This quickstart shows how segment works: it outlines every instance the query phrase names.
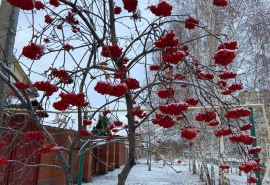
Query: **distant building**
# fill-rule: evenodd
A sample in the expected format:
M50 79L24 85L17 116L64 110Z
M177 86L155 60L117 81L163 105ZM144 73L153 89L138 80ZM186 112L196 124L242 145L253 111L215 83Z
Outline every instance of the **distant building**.
M30 80L20 65L17 59L16 60L14 56L12 59L10 70L21 80L19 81L23 82L31 87L26 90L27 91L27 95L30 99L33 107L38 106L38 110L43 110L43 108L39 105L38 104L38 102L36 98L40 95L39 94L36 88L35 88ZM10 87L8 87L6 93L6 101L7 99L6 106L8 108L22 108L20 109L27 108L22 106L18 98L15 93L14 93ZM38 115L42 117L47 117L50 116L46 113L42 113ZM14 83L15 81L11 76L10 81Z

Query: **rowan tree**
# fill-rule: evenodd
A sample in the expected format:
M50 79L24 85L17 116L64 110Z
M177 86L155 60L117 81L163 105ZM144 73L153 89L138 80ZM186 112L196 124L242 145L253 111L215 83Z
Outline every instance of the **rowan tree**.
M13 84L8 81L4 75L0 76L12 89L21 102L26 105L38 129L35 133L24 133L26 137L38 141L45 138L52 144L40 146L36 152L40 154L55 152L66 175L66 185L71 183L71 169L78 157L73 158L73 149L83 136L89 137L86 142L93 142L92 134L85 128L100 110L110 110L116 119L107 129L126 129L129 143L129 153L127 162L118 177L118 185L123 185L130 171L135 164L136 152L136 142L135 138L137 130L145 120L151 119L151 123L166 129L171 128L176 125L180 126L179 133L191 147L201 128L196 122L214 125L218 117L222 117L213 105L220 105L225 111L225 119L218 123L222 125L218 129L213 125L212 137L231 137L243 150L243 158L247 161L240 168L249 174L249 182L254 181L252 170L258 163L252 158L249 145L255 140L246 130L241 130L239 124L233 125L229 120L236 119L240 122L245 122L242 118L250 115L250 111L242 107L233 94L243 88L241 82L227 70L237 56L238 41L232 41L217 33L213 33L200 24L200 18L174 12L174 7L166 1L155 3L147 4L142 1L132 0L115 1L111 0L101 1L75 1L61 0L39 1L27 0L27 4L17 0L8 0L11 5L19 7L29 19L31 31L31 39L22 49L22 60L28 71L30 79L33 73L41 75L43 80L34 81L33 86L43 93L39 103L44 106L52 103L51 109L62 111L62 114L70 114L69 110L78 110L77 128L78 132L74 138L70 140L70 147L64 148L58 145L34 113L35 109L29 103L26 93L27 88L7 67L3 67L17 82ZM206 63L200 62L201 59L196 57L199 50L193 51L189 45L193 40L183 42L176 37L175 31L167 28L171 22L181 25L181 29L187 29L191 32L195 30L200 30L201 36L195 39L210 38L218 44L214 51L209 51L212 62ZM218 10L226 8L228 4L228 0L214 0L211 5ZM194 118L185 113L191 106L200 106L204 107ZM126 110L125 114L126 120L120 120L116 113L123 105ZM0 165L6 165L17 162L1 156ZM36 64L43 62L45 71L35 71ZM154 53L159 53L159 61L157 62L151 59ZM232 100L226 103L220 96L231 96ZM178 99L175 95L185 91L185 96ZM106 141L113 141L115 132L112 136L107 136ZM84 118L89 109L95 109L95 111ZM8 132L19 133L5 125ZM148 79L149 71L153 73L154 79ZM152 109L149 111L143 111L144 106ZM21 95L18 89L24 93L25 97ZM9 146L10 142L3 144ZM78 154L83 156L83 151ZM252 169L248 164L252 163ZM205 108L210 105L211 109ZM67 153L67 158L63 157Z

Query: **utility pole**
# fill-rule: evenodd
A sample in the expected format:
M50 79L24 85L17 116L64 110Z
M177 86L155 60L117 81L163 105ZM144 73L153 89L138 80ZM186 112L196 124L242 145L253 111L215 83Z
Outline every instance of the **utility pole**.
M10 67L12 56L13 58L13 52L14 46L17 27L19 15L19 8L14 7L9 4L6 0L2 0L1 3L0 8L0 72L4 74L5 76L9 78L7 73L1 66L4 65ZM0 125L2 125L3 121L4 109L6 102L6 95L7 85L0 77Z

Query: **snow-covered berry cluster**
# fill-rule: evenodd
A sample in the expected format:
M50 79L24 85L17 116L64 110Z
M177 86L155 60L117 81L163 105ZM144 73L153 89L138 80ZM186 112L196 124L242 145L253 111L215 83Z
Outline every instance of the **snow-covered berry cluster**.
M126 84L124 83L116 84L108 83L110 82L99 81L94 88L97 92L103 95L106 94L113 96L120 97L126 94L128 90L128 88Z
M175 124L174 120L169 116L168 115L156 114L155 115L155 119L152 120L152 123L155 124L156 124L164 128L170 128L174 126Z
M250 110L246 108L241 107L239 108L235 108L228 111L223 115L227 118L230 118L237 119L241 117L245 117L250 115L251 113L251 111Z
M54 153L60 151L60 147L55 147L55 146L52 142L51 144L47 144L40 147L36 150L36 154L41 154Z
M194 29L196 25L199 25L199 20L196 19L192 17L190 17L186 19L185 22L185 28L190 29Z
M184 102L179 102L181 103L172 103L164 105L159 105L159 107L158 107L161 112L165 114L174 115L178 115L182 113L182 111L186 111L188 108L188 103Z
M216 111L214 110L205 110L204 112L200 112L196 115L195 120L201 122L209 122L216 118Z
M157 16L164 16L162 17L170 16L172 12L172 8L173 8L171 5L164 1L161 1L157 6L153 5L152 5L148 7L153 14Z

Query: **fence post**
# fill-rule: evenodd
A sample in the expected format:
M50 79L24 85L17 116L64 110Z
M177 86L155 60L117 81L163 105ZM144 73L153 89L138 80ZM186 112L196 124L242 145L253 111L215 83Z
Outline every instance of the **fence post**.
M256 137L255 127L253 113L253 108L251 107L249 107L249 109L251 112L250 117L249 115L249 120L252 125L252 128L250 129L251 133L251 137L252 136ZM261 183L260 172L256 172L255 174L257 179L258 179L257 185L261 185ZM257 142L256 140L252 143L252 147L256 147L257 146ZM253 155L254 158L258 158L258 153L256 153L254 154Z

